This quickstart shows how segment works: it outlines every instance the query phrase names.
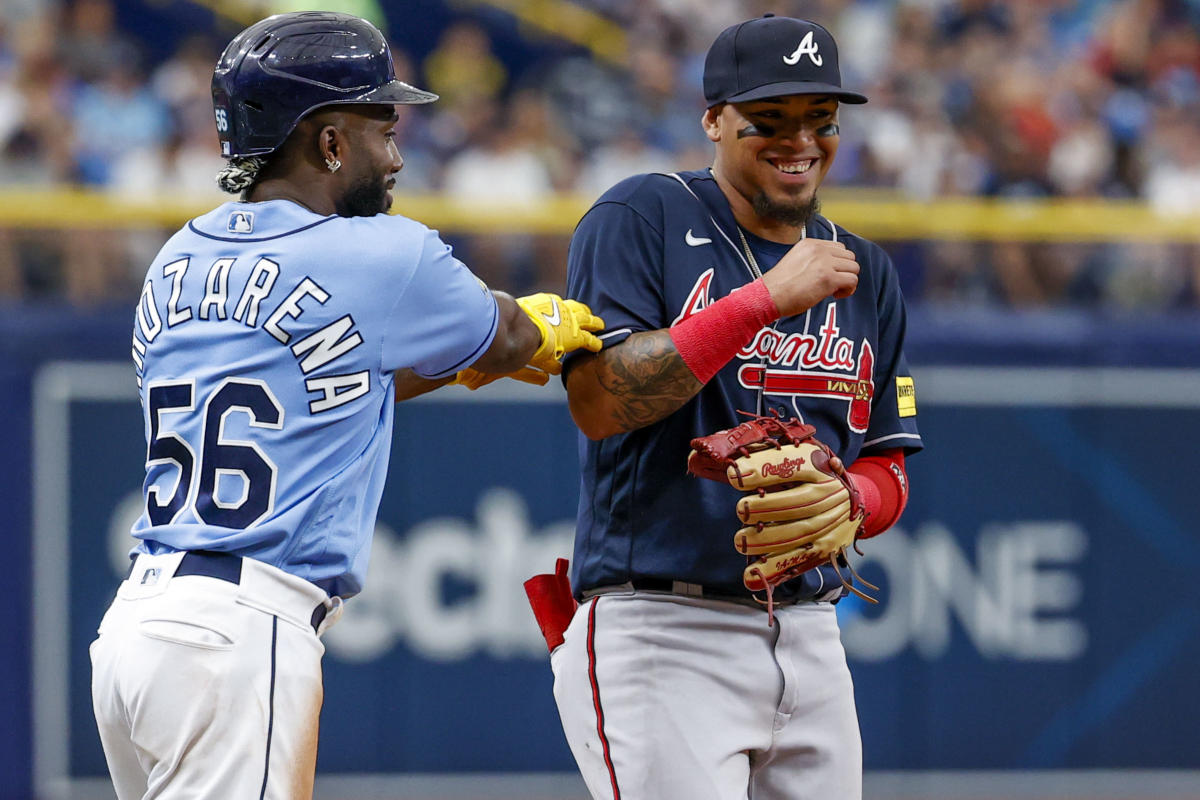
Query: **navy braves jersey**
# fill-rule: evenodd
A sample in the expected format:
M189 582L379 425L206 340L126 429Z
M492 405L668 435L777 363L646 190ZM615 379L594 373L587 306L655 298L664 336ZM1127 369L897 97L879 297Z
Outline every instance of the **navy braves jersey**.
M141 552L205 549L253 557L317 584L332 595L350 596L361 590L389 457L394 407L394 370L409 367L429 379L447 376L473 363L492 343L499 321L495 298L426 226L399 216L354 217L321 216L283 199L260 203L228 203L188 223L167 242L150 267L135 317L133 349L148 442L144 513L132 528Z
M741 493L732 487L686 475L690 439L734 426L745 419L738 411L795 416L816 427L817 435L849 465L861 454L893 448L913 452L923 447L916 425L915 388L902 352L906 319L896 271L882 248L816 217L807 224L806 235L840 241L855 254L861 270L856 292L844 300L827 299L801 315L786 317L764 329L689 402L659 423L593 442L580 435L581 493L572 578L578 592L646 577L685 581L745 594L741 576L747 560L733 549L733 535L740 525L733 510ZM608 348L637 332L667 328L758 277L754 266L767 271L791 248L739 230L729 205L709 169L672 175L638 175L616 185L598 200L577 226L569 252L568 295L588 304L607 326L601 337ZM778 587L777 598L831 598L840 595L841 584L831 573L815 570ZM740 233L745 236L754 259L747 258Z

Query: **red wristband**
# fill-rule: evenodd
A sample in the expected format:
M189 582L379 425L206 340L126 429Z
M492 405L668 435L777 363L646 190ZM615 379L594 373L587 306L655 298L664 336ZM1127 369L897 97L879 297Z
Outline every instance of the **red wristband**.
M673 326L668 331L683 361L702 384L706 383L750 341L759 330L781 316L764 283L761 278L744 286Z
M878 455L869 456L858 459L847 470L855 487L859 492L861 501L867 513L862 538L868 538L889 529L901 516L908 498L908 481L904 465L903 450L893 449Z

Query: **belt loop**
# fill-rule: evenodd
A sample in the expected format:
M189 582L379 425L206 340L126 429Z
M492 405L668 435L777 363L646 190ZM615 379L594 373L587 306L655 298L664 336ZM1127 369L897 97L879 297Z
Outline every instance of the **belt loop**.
M703 585L679 581L673 581L671 591L676 594L692 597L705 597L705 591Z
M315 608L311 620L311 624L316 635L320 636L339 619L344 608L341 596L332 596L327 603L323 603Z

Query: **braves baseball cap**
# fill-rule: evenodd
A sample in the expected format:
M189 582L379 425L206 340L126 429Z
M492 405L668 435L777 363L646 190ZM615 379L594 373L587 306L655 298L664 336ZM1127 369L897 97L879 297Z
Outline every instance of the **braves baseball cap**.
M842 88L836 43L828 30L811 21L768 14L763 17L746 21L727 28L717 37L706 56L703 77L704 94L709 108L723 102L740 102L796 94L823 94L836 96L842 102L859 104L868 102L866 96Z

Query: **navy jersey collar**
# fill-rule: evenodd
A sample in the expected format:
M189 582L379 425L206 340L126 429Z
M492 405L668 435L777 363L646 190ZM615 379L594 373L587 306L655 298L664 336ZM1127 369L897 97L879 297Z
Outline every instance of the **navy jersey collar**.
M737 231L739 227L728 200L719 186L710 167L701 170L685 171L675 173L700 199L706 209L725 234L734 242L738 241ZM790 245L786 245L761 238L747 230L743 229L749 242L756 250L760 249L773 255L780 255L790 249ZM827 240L832 225L817 213L809 221L806 227L807 235Z

